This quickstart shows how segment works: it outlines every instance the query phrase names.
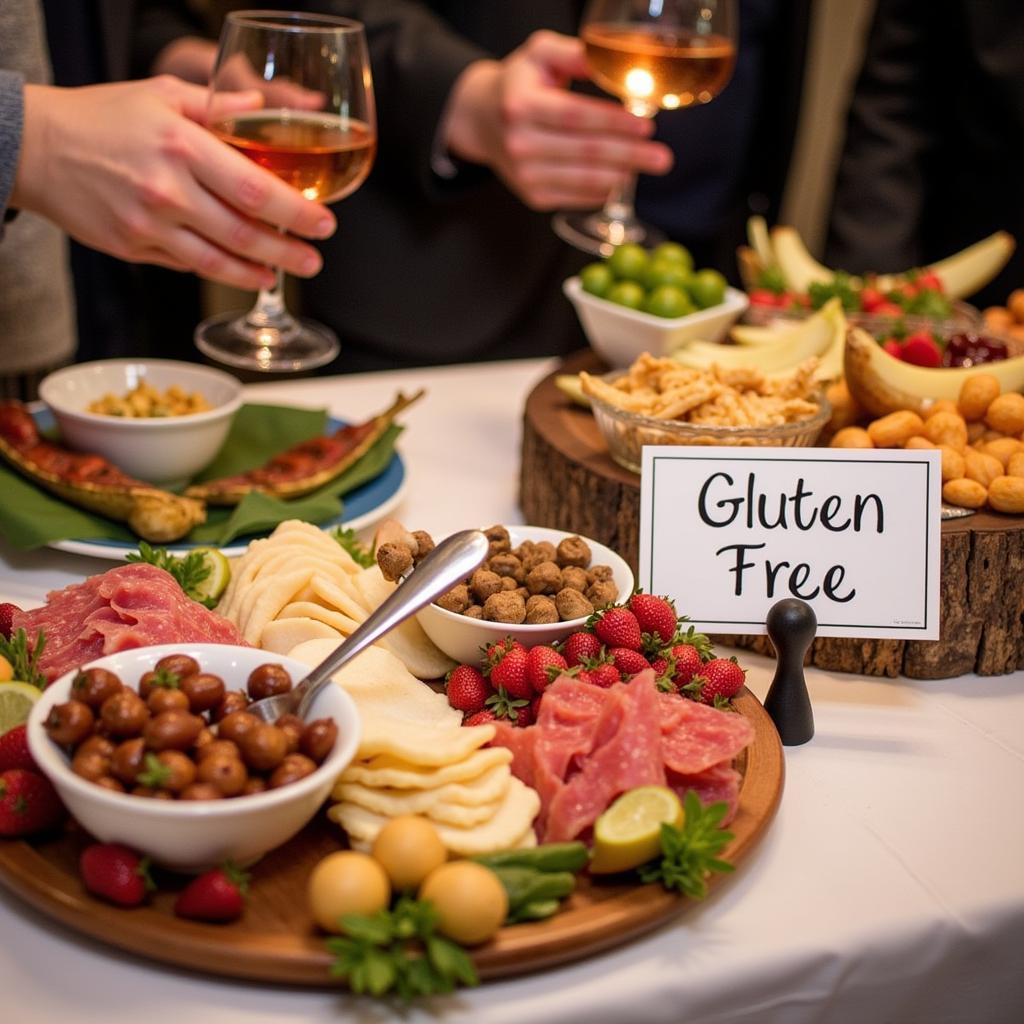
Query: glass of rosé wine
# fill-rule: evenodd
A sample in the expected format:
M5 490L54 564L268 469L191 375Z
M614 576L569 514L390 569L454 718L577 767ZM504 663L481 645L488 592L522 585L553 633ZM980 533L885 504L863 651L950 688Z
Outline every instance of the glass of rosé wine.
M259 165L274 173L310 199L327 203L349 196L368 176L376 153L376 116L368 52L363 26L358 22L331 16L257 10L232 12L226 16L212 79L207 121L211 131ZM250 312L219 315L203 321L194 332L197 347L214 360L245 369L264 371L300 371L323 365L339 354L340 346L334 332L322 324L292 316L285 306L282 271L278 268L275 287L261 290ZM262 94L261 106L225 116L222 100L226 93L254 90Z
M675 110L712 101L730 81L735 64L738 23L736 0L590 0L583 14L580 29L592 80L601 88L621 99L628 110L638 117L652 118L659 110ZM636 174L611 195L599 212L561 212L554 217L554 230L564 240L587 253L608 256L616 246L628 242L651 245L663 240L661 233L636 218L634 207Z

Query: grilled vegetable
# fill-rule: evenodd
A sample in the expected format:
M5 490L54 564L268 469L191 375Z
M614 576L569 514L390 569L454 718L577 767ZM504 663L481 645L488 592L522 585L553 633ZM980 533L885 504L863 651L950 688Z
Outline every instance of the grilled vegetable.
M128 476L100 455L77 452L41 438L32 416L20 401L0 402L0 455L12 466L39 486L68 502L118 521L124 521L139 536L149 541L165 544L179 539L206 519L204 503L191 497L180 497Z
M332 434L304 441L273 457L264 466L246 473L194 485L185 490L186 495L216 505L236 505L250 492L257 491L284 499L300 497L324 486L358 461L384 433L400 412L415 402L423 394L422 390L408 398L400 393L393 404L382 413L361 424L344 426Z

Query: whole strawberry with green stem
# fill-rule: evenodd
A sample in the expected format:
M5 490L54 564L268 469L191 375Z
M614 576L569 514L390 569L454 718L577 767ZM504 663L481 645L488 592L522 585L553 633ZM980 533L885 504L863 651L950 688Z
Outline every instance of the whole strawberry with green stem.
M717 707L727 706L732 697L736 695L745 683L745 672L734 658L716 658L704 664L700 675L696 676L690 683L680 689L684 693L705 704Z
M39 768L31 754L28 747L26 725L23 723L14 727L0 736L0 773L9 769L28 769L38 772Z
M207 871L193 879L179 895L174 904L174 914L190 919L216 923L225 923L235 920L243 914L248 890L248 875L228 861L223 866Z
M79 871L86 889L91 893L117 905L129 907L141 904L155 887L149 873L149 860L125 845L116 843L95 843L85 848L79 858Z
M32 835L53 827L62 820L65 812L63 804L49 780L37 771L25 768L11 768L0 773L0 837L19 837Z
M478 669L471 665L463 664L450 671L446 678L446 693L450 706L466 714L474 714L483 710L487 700L493 693L492 688Z
M569 667L574 667L580 665L586 660L593 660L600 656L602 644L595 634L589 631L581 630L571 634L562 642L561 651Z
M491 649L485 662L483 673L495 690L504 690L514 699L530 700L535 692L527 671L528 656L524 647L510 638Z
M587 627L593 630L595 636L607 647L619 647L639 651L643 648L643 640L640 625L635 615L627 608L620 606L613 606L596 612L587 621Z
M552 647L544 645L536 645L528 650L527 657L527 677L535 693L541 694L552 681L569 668L566 658Z
M638 621L642 634L648 635L646 642L658 647L670 644L676 635L678 618L674 605L669 599L637 591L630 598L627 605Z

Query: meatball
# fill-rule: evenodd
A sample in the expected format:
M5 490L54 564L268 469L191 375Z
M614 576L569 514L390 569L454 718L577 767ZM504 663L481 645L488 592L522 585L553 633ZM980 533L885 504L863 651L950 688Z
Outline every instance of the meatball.
M466 610L473 602L467 584L458 584L450 590L437 599L436 604L440 607L457 614L464 614Z
M465 609L465 610L462 614L469 618L478 619L483 619L483 607L478 604L474 604Z
M576 566L585 569L590 563L592 556L589 546L583 539L575 535L564 539L558 544L556 552L556 560L560 566Z
M414 553L414 561L418 564L421 559L432 550L435 546L434 540L428 532L421 530L417 530L412 533L412 537L416 542L416 547Z
M559 622L559 614L555 602L550 597L542 595L531 595L526 602L526 623L531 624L554 623Z
M522 583L525 576L521 560L514 554L510 552L496 555L489 560L488 569L502 577L512 577L517 583Z
M519 594L514 592L497 592L488 597L483 606L483 618L490 621L512 624L520 624L524 622L526 617L526 607L525 602Z
M513 576L501 576L501 589L504 591L515 591L519 589L519 584Z
M591 583L599 581L609 581L613 579L613 570L608 565L594 565L589 568L588 573L588 578Z
M594 605L580 591L569 588L565 588L556 594L554 601L559 616L562 621L589 616L594 612Z
M530 570L526 578L525 585L531 594L556 594L561 586L561 571L555 562L549 560L540 563Z
M587 598L595 608L602 608L615 602L618 596L618 589L614 582L610 581L598 581L592 584L585 592Z
M495 525L484 531L489 543L488 558L494 557L495 555L511 551L511 542L509 534L506 528L500 525Z

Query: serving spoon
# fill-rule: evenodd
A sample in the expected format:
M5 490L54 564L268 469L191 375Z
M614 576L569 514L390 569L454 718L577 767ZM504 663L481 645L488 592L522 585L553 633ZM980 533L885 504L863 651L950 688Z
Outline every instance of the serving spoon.
M250 704L244 709L266 722L273 722L286 713L305 719L312 702L338 669L438 596L464 580L482 563L488 553L489 541L481 530L466 530L455 533L441 542L418 563L415 568L366 620L290 691L261 699Z

